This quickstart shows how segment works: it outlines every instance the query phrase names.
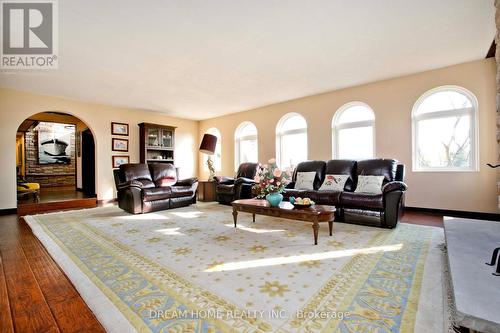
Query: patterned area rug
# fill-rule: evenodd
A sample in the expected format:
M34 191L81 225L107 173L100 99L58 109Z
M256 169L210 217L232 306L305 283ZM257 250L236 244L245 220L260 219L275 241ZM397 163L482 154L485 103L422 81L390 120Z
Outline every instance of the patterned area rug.
M339 223L334 223L334 236L328 236L328 224L321 224L318 245L314 247L311 224L258 215L254 224L250 214L239 214L238 227L234 229L230 207L209 203L173 210L134 216L113 207L31 216L26 217L26 221L70 279L106 329L111 332L415 332L442 332L444 328L444 309L442 288L441 255L438 245L443 242L442 230L438 228L401 224L393 230Z

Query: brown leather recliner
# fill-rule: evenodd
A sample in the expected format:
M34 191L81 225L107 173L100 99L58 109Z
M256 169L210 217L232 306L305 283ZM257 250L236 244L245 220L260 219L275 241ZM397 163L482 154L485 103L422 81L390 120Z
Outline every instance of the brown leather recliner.
M404 166L393 159L370 159L361 161L347 160L309 161L299 163L294 173L291 182L283 194L286 200L291 196L298 197L307 197L320 204L337 206L336 221L365 222L377 221L381 227L394 228L400 220L404 207L405 192L407 187L404 181ZM361 193L355 192L359 175L384 176L380 194ZM342 191L318 191L326 174L343 175L348 175L349 177ZM316 176L313 186L314 190L295 190L294 188L297 172L309 172L315 170Z
M254 178L256 174L259 164L247 162L248 163L242 163L239 167L235 178L223 177L218 176L214 177L216 184L216 191L217 201L220 203L229 205L233 201L239 199L247 199L252 198L252 188L255 183Z
M198 183L197 178L192 178L181 180L177 180L177 172L175 168L172 164L160 163L153 163L151 164L122 164L119 169L113 170L117 189L118 203L120 208L132 214L139 214L185 206L196 203L196 194Z

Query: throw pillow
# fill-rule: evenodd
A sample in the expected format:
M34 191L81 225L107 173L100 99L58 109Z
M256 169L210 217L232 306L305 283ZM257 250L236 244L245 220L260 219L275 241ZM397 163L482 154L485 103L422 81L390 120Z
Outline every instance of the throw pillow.
M382 185L384 178L384 176L365 176L361 175L359 176L358 177L358 183L355 192L359 193L380 194L382 193Z
M345 184L349 177L348 175L339 175L327 174L323 183L319 189L319 191L327 191L325 190L334 191L343 191L344 189Z
M297 172L297 175L295 184L294 189L301 190L314 190L314 181L316 174L317 173L313 171L311 172Z

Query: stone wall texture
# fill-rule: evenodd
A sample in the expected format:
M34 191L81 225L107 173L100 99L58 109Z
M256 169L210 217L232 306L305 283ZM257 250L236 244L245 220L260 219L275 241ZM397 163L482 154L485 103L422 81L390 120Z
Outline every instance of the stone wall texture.
M38 164L38 132L31 129L25 133L26 165L26 179L30 182L40 183L41 187L76 186L76 169L75 146L75 135L71 135L71 142L70 146L71 156L71 160L70 164Z

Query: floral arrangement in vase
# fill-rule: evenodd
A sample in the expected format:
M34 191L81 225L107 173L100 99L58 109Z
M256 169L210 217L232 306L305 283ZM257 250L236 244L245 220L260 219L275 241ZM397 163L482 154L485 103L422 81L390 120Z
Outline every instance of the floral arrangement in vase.
M256 183L254 189L257 194L257 198L265 198L269 202L271 206L279 206L283 198L282 193L287 185L290 181L290 172L279 169L274 158L268 161L268 164L260 165L257 174L254 179Z

